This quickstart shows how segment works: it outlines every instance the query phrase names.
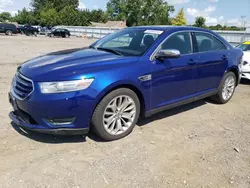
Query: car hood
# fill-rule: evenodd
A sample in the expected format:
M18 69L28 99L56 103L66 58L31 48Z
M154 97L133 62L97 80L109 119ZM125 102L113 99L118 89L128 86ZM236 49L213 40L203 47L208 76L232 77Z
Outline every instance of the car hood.
M21 73L25 76L35 81L59 81L71 79L76 79L80 76L98 71L102 71L106 69L116 68L128 63L133 63L138 60L138 57L128 57L116 55L112 53L107 52L93 49L85 48L87 49L73 49L55 52L32 59L28 61L23 64L18 68Z

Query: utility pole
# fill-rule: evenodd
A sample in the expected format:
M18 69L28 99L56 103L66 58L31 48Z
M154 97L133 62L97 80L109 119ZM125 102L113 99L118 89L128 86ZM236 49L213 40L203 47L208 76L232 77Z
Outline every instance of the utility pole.
M245 20L246 16L241 16L241 20L242 20L241 25L243 32L245 28Z
M246 16L241 16L242 21L241 25L242 27L242 31L246 30L245 29L245 20ZM246 34L245 36L246 32L247 31L245 31L242 37L241 42L244 42L245 40Z

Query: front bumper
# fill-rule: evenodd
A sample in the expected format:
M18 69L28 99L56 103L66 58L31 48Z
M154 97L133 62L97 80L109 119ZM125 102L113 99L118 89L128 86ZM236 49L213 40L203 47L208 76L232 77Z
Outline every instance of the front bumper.
M66 135L64 134L76 135L80 135L87 134L89 130L92 114L95 108L96 104L96 98L97 94L95 90L89 88L89 89L81 91L48 95L42 95L36 88L34 91L29 97L23 100L18 99L14 97L10 92L9 99L15 111L10 112L9 116L13 122L22 128L44 133L57 134ZM74 121L68 124L56 125L47 120L50 119L68 119L73 117Z
M241 78L248 79L250 80L250 65L248 64L244 65L243 64L241 71Z
M242 72L241 74L241 78L248 79L250 80L250 72Z
M89 131L89 129L87 128L77 128L79 129L66 128L48 129L38 129L39 125L30 124L28 123L19 116L14 113L16 112L10 112L9 115L10 119L17 125L25 129L26 129L37 132L50 134L57 135L86 135Z

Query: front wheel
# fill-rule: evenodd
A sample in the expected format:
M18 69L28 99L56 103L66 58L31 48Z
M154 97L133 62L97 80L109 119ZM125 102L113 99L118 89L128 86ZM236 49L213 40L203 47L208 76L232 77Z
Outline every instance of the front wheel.
M91 123L95 132L103 139L109 141L116 140L124 137L128 135L133 129L138 120L140 112L140 103L138 98L136 94L131 90L126 88L122 88L113 91L104 97L98 105L95 110L93 114Z
M233 72L229 72L225 74L220 85L218 89L218 91L217 95L213 96L211 99L220 104L224 104L228 102L232 97L234 93L236 86L236 76Z

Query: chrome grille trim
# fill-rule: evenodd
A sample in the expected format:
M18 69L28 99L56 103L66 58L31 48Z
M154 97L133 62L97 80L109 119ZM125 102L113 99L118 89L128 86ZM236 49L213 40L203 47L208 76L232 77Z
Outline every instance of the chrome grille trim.
M16 80L23 85L29 87L30 85L21 80L19 77L15 76Z
M23 100L27 98L34 90L34 84L32 80L28 78L21 74L22 73L17 72L14 77L11 86L11 93L13 96L19 100Z

